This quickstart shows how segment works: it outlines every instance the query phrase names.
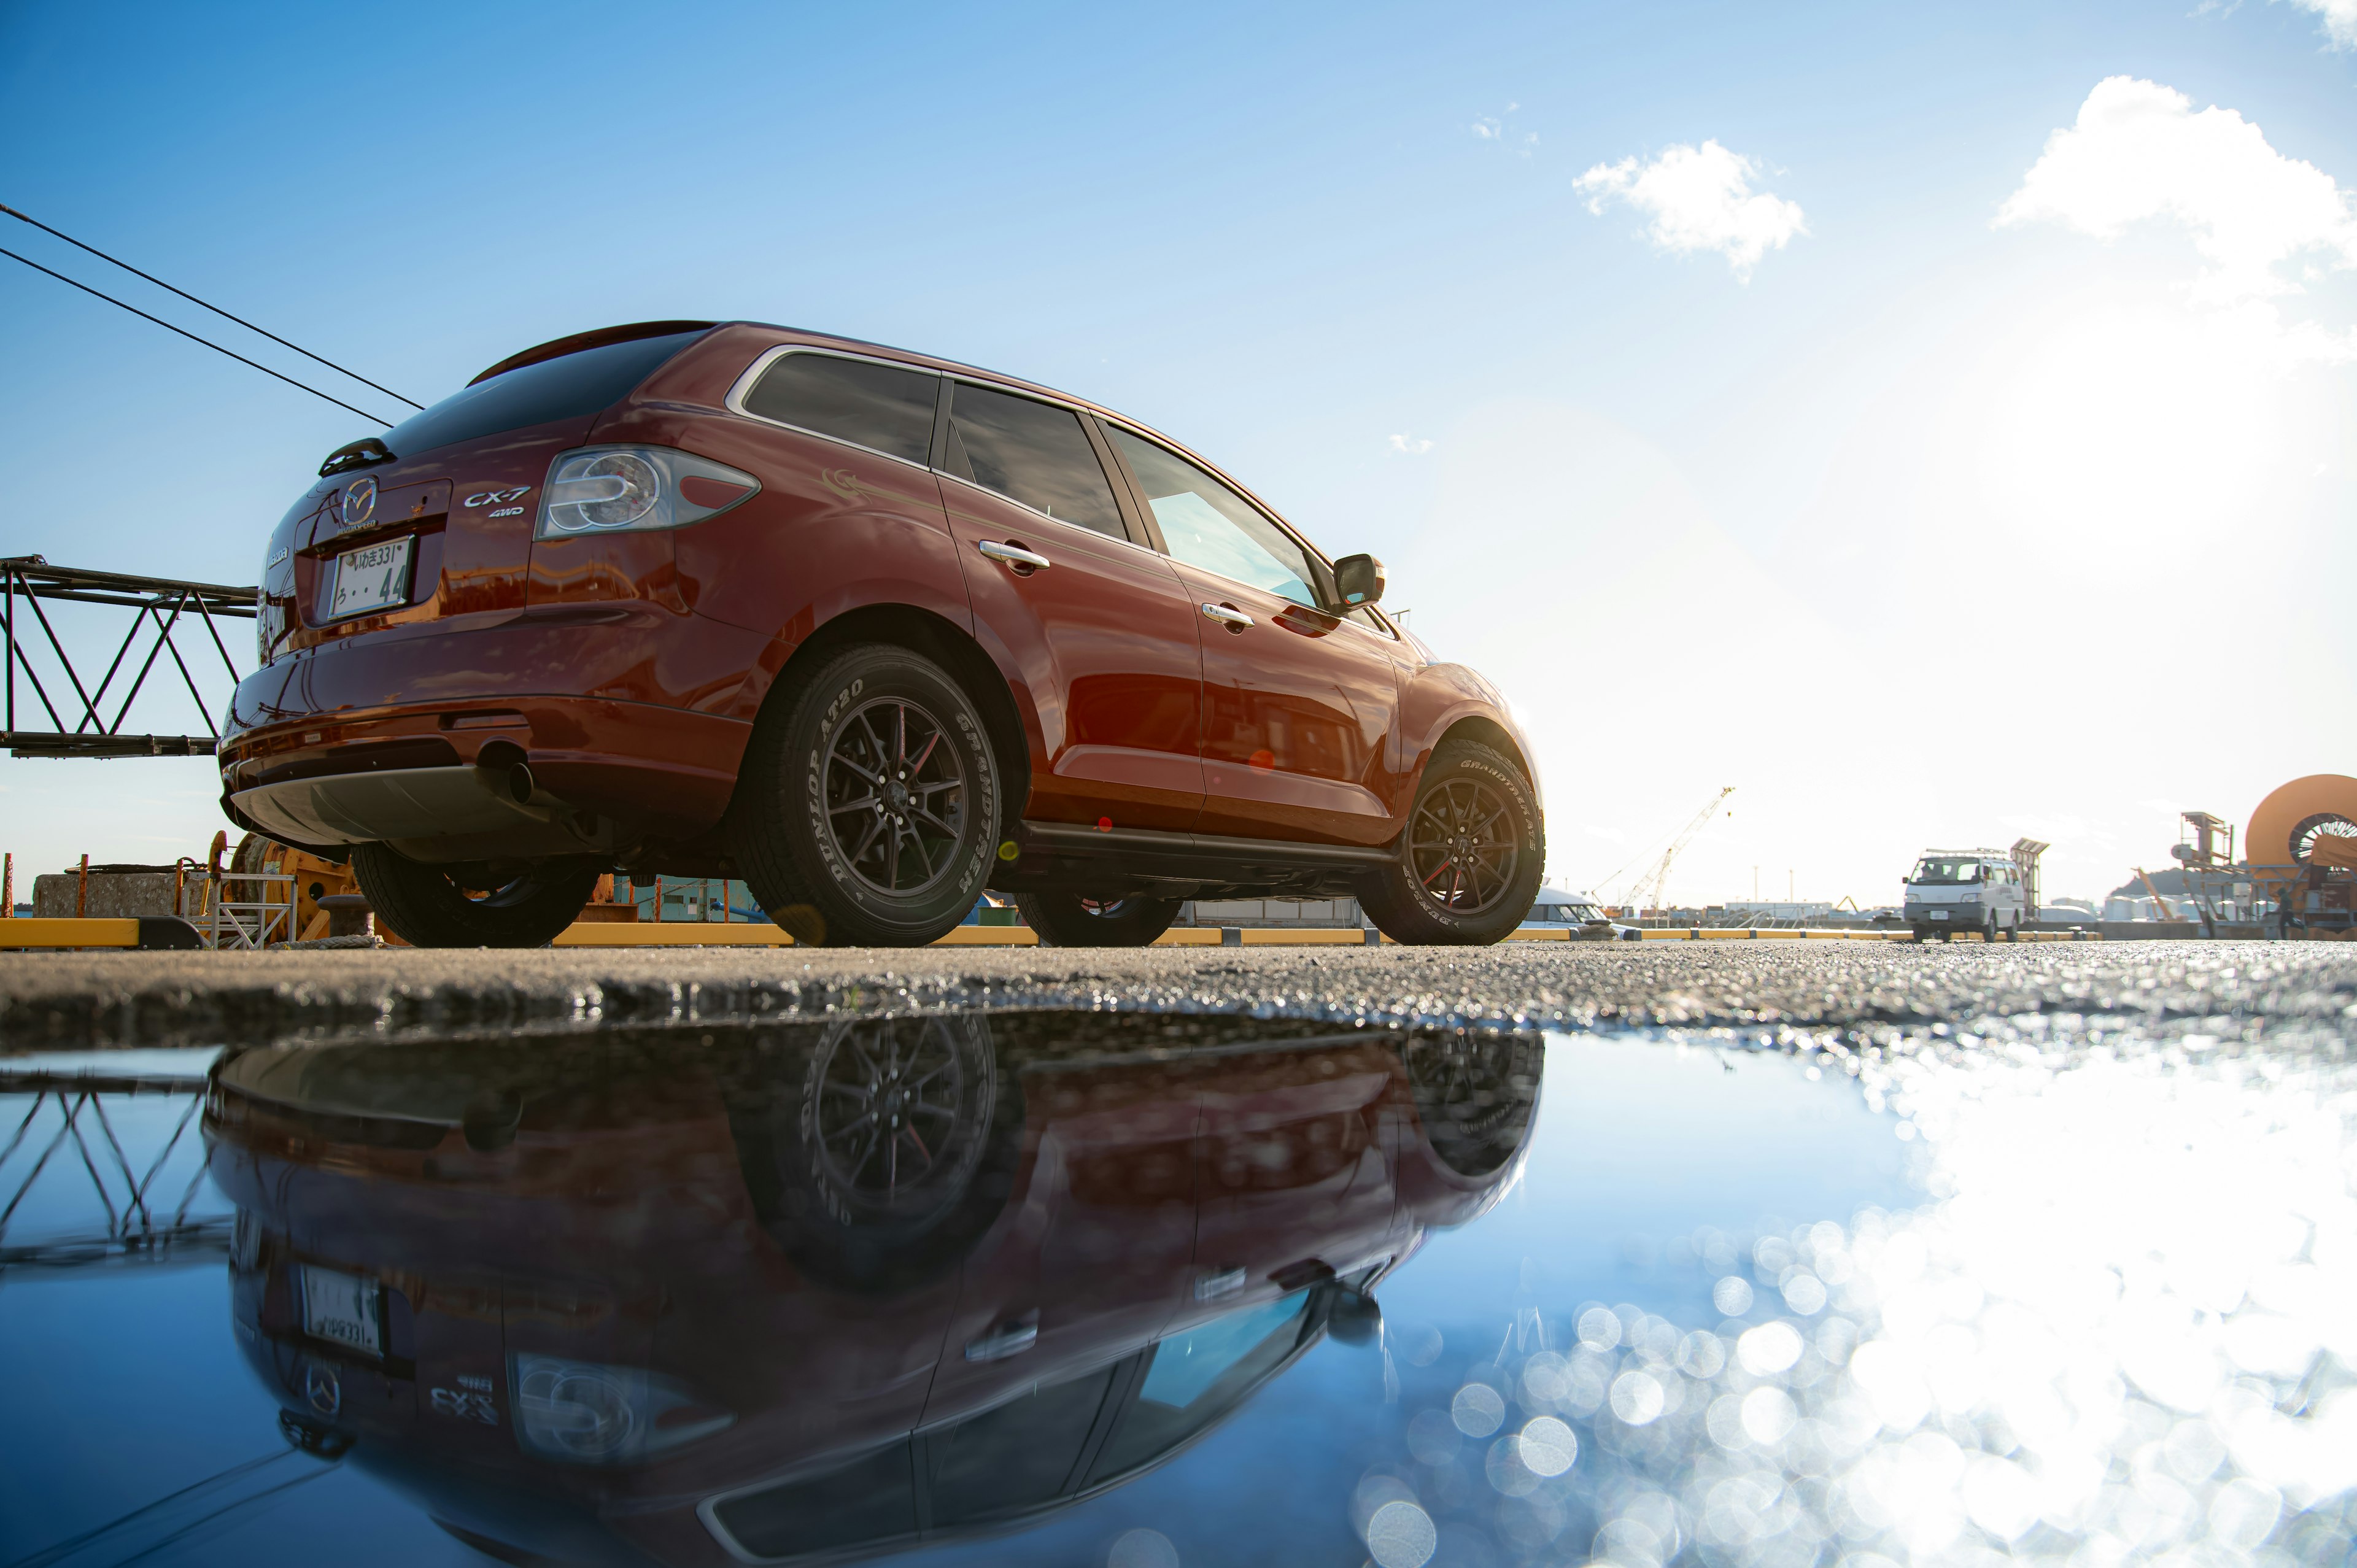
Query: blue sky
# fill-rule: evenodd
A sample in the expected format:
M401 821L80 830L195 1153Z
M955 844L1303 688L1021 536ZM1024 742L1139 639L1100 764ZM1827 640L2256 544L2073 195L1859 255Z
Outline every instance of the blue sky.
M1056 7L92 7L17 2L0 9L0 199L425 403L529 343L614 320L737 316L841 331L969 360L1100 398L1207 451L1334 552L1375 550L1420 632L1501 680L1539 731L1558 878L1595 883L1728 782L1739 792L1672 890L1694 897L1778 890L1880 902L1924 843L2053 839L2057 891L2100 890L2165 854L2182 807L2241 817L2276 781L2353 766L2321 719L2352 697L2352 655L2306 585L2349 572L2353 366L2341 360L2357 243L2245 210L2246 174L2311 164L2344 214L2357 160L2357 13L2301 3L1923 6ZM11 475L0 552L162 575L252 581L266 531L328 451L367 424L16 265L0 265L0 446ZM0 844L38 865L198 853L218 825L206 764L0 762ZM1790 220L1738 269L1746 210L1672 211L1638 182L1683 147ZM2166 135L2111 135L2012 209L2053 135L2113 77L2152 85L2130 105ZM250 352L254 339L12 221L3 244ZM2203 293L2218 248L2252 226L2284 241L2258 266L2287 292ZM2101 193L2149 177L2147 208L2104 227ZM2306 329L2331 352L2284 351Z

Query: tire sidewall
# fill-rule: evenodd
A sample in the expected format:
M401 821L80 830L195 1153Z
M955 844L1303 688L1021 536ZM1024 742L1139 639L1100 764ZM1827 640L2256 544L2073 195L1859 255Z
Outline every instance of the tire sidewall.
M1380 926L1397 940L1426 944L1486 945L1501 940L1521 923L1537 892L1544 872L1544 843L1543 823L1530 784L1508 760L1486 746L1458 742L1438 748L1418 781L1409 820L1433 789L1467 777L1497 789L1506 800L1513 818L1518 855L1513 881L1505 897L1489 911L1474 916L1458 915L1430 901L1415 882L1404 833L1399 858L1383 875L1381 888L1367 901Z
M819 899L831 929L852 923L909 940L931 940L972 908L990 876L1002 805L999 770L979 713L962 687L930 660L906 649L873 645L853 650L829 663L797 698L788 726L785 803L798 829L787 836L796 868ZM941 723L945 742L955 747L968 784L963 832L947 875L921 894L896 897L874 887L856 871L832 830L825 797L826 762L849 717L870 700L904 695Z

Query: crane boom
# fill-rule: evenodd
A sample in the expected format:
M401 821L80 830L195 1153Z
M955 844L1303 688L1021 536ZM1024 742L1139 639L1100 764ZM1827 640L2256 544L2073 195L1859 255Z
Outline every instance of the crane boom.
M1735 786L1723 788L1683 829L1665 850L1652 877L1649 900L1640 900L1641 912L1648 904L1657 910L1664 907L1663 901L1666 882L1675 857L1690 844L1710 820L1728 795L1734 792Z

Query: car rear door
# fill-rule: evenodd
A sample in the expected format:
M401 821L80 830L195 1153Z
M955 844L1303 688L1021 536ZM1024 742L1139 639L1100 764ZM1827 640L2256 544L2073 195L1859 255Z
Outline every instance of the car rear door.
M974 382L952 381L943 440L943 499L974 606L976 635L1016 682L1035 755L1027 818L1044 822L1182 832L1191 828L1202 804L1200 658L1190 596L1169 563L1128 531L1095 433L1075 410Z
M1397 734L1401 676L1398 643L1372 617L1343 617L1322 608L1324 565L1272 518L1200 466L1131 431L1107 424L1106 437L1124 463L1189 595L1201 654L1204 690L1201 745L1205 801L1196 827L1202 834L1376 846L1396 835L1401 807Z

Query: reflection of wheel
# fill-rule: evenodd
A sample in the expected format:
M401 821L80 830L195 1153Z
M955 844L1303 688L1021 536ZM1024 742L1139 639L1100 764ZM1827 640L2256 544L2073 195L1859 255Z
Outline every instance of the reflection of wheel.
M1383 933L1402 943L1481 945L1497 942L1516 927L1536 894L1545 853L1540 817L1528 783L1510 760L1487 746L1454 740L1437 748L1418 785L1400 860L1368 880L1362 891L1362 906Z
M1181 900L1135 896L1113 899L1096 899L1066 893L1040 892L1015 894L1015 902L1028 923L1047 944L1062 947L1124 947L1147 945L1167 930L1180 908Z
M897 1287L952 1263L984 1232L1006 1199L1022 1121L1019 1088L996 1060L986 1023L972 1018L924 1017L845 1022L831 1026L793 1060L778 1064L752 1091L732 1096L732 1124L755 1210L795 1260L818 1275L845 1285Z
M1524 1138L1535 1103L1544 1045L1529 1035L1480 1035L1458 1033L1411 1036L1402 1050L1410 1088L1427 1141L1445 1164L1464 1176L1481 1176L1495 1170L1511 1158Z
M975 704L950 674L921 654L894 645L868 644L847 648L765 708L748 748L731 816L731 843L758 900L800 942L920 946L946 933L974 906L994 863L1001 805L998 766Z
M405 941L419 948L489 947L521 948L546 946L571 924L588 901L605 867L595 858L573 857L501 864L428 865L411 860L385 843L364 843L353 847L352 871L377 918Z

